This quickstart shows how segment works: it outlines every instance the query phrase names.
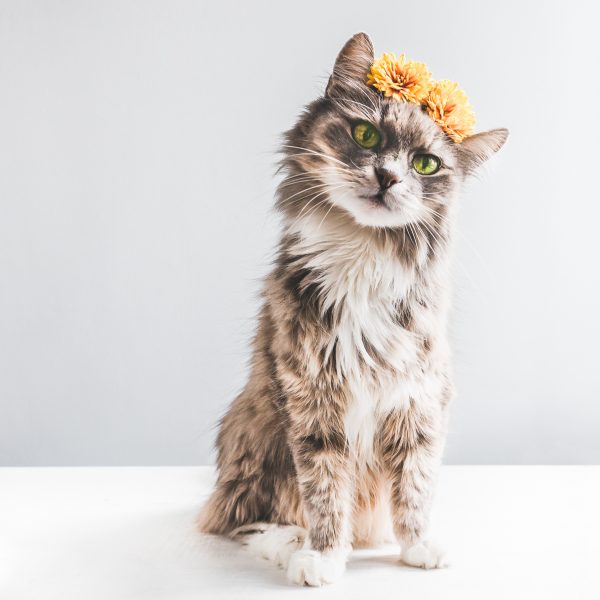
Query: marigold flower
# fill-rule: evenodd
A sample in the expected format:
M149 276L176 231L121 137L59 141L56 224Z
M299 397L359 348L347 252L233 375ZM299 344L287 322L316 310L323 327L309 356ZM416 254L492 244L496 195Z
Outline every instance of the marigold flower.
M431 87L432 81L431 74L425 64L407 60L404 54L396 55L392 53L385 53L374 62L368 75L367 84L371 85L380 91L387 97L393 97L398 100L416 103L422 103L427 96Z
M424 103L430 116L454 142L459 143L465 138L473 134L475 121L475 116L465 92L454 82L447 80L434 82Z

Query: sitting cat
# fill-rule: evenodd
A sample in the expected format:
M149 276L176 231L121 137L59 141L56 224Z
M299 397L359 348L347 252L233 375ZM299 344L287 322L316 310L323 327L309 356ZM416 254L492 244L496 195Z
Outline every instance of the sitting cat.
M372 43L365 34L356 34L341 50L323 97L310 104L284 139L282 166L285 177L278 189L277 206L284 221L276 263L264 285L264 299L255 337L249 381L221 421L218 437L218 481L199 521L203 531L237 537L260 554L277 561L295 583L313 585L332 582L343 573L352 544L374 544L394 537L401 545L403 562L428 569L445 565L443 552L424 539L433 489L444 446L448 408L453 392L446 328L450 250L458 196L463 180L503 145L509 133L503 128L468 136L458 143L439 126L422 104L384 95L366 80L374 60Z

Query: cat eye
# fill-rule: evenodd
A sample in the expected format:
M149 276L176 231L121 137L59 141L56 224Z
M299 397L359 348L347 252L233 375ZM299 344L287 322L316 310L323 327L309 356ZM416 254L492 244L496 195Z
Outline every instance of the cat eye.
M353 126L352 135L354 140L362 147L366 149L372 149L378 145L382 136L375 126L367 122L361 122Z
M415 171L421 175L432 175L439 171L441 164L440 159L434 155L430 154L416 154L412 160L412 164Z

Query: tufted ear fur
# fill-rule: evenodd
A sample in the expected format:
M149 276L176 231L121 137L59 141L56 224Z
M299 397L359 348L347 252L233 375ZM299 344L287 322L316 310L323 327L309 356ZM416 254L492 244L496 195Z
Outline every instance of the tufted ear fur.
M368 35L364 33L357 33L347 41L337 57L334 68L326 89L326 95L330 97L335 97L346 88L350 87L355 84L365 85L369 70L374 60L374 51L372 43Z
M503 146L507 139L509 134L508 129L503 128L499 128L475 134L465 139L460 143L456 145L460 163L465 174L471 174L482 164L486 161Z

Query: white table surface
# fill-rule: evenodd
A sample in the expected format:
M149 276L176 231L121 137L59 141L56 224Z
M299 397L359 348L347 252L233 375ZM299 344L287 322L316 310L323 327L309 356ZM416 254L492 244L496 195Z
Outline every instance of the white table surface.
M288 583L283 572L265 560L253 557L235 543L198 534L193 522L214 478L212 468L0 468L0 600L82 600L238 598L244 599L327 598L479 599L600 599L600 467L443 467L432 522L432 536L447 548L452 566L442 571L424 571L399 565L396 547L353 552L345 577L339 583L319 589L299 588Z

